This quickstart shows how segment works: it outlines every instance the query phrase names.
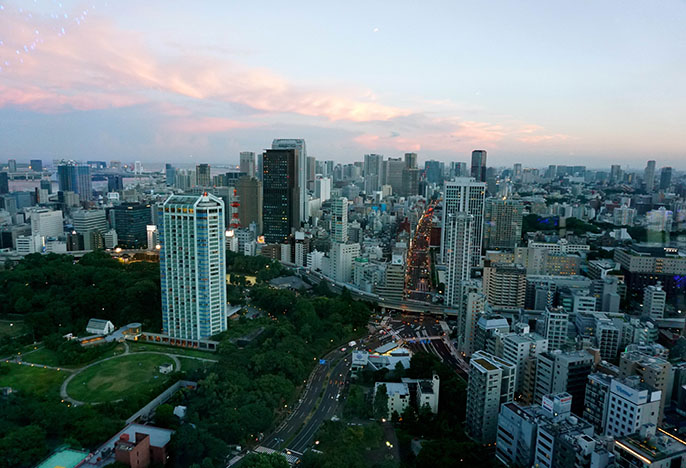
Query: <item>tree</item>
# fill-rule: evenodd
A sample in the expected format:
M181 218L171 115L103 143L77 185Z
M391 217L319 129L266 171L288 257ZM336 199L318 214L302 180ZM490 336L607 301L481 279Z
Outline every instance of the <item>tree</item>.
M251 454L245 457L241 464L241 468L289 468L289 465L285 457L279 454L273 453L271 454Z
M379 419L388 418L389 414L388 407L388 399L387 388L385 384L381 384L376 387L376 391L374 397L373 410L374 408L374 416Z
M174 409L172 405L166 404L162 404L155 409L155 421L156 425L167 428L174 427L178 424L178 420L177 416L173 414Z

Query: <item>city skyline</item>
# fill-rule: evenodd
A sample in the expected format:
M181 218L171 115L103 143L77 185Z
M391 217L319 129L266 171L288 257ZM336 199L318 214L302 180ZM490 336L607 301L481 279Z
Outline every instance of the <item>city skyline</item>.
M65 158L223 164L238 160L239 152L264 150L273 138L305 138L311 155L319 160L356 161L368 152L394 156L416 151L422 160L467 161L471 149L486 148L491 166L507 166L517 162L542 167L550 163L607 166L615 162L638 170L650 159L682 170L684 151L680 136L686 94L679 84L684 81L683 51L686 4L673 0L657 10L642 2L549 6L535 2L525 5L448 5L438 1L419 9L408 4L335 7L310 3L291 10L209 2L190 10L179 4L118 2L116 7L96 0L86 8L78 2L43 1L26 6L15 1L3 2L0 15L0 113L0 158L17 160ZM280 24L298 24L284 35Z

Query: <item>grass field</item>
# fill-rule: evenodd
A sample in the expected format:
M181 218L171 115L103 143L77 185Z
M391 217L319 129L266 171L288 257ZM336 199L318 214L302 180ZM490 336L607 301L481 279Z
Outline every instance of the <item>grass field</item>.
M59 389L62 383L70 374L68 371L59 371L43 368L38 366L20 365L13 363L0 363L0 387L8 386L23 393L51 396L59 397Z
M135 342L129 342L130 351L135 353L136 352L151 351L188 356L198 357L210 359L216 359L213 352L182 348L170 346L151 343Z
M181 365L181 370L187 372L193 371L197 369L210 368L215 363L205 361L201 361L193 359L183 358L179 358Z
M20 336L27 333L27 328L22 321L0 320L0 337L15 337Z
M90 363L88 362L76 364L60 364L58 360L57 353L44 347L39 347L38 349L22 353L22 361L51 366L59 366L67 368L80 368ZM93 359L90 362L93 362L108 357L118 355L123 353L125 348L123 344L118 344L117 346L98 355Z
M158 366L173 362L169 357L154 354L142 355L133 354L124 356L99 363L78 374L68 385L67 391L71 397L77 400L90 403L111 401L146 392L151 388L159 385L168 380L167 376L159 373Z

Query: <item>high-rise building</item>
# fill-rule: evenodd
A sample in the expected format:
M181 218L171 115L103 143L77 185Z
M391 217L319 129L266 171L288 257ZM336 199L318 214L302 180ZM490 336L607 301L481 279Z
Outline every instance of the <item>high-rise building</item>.
M209 164L198 164L196 167L196 186L203 188L208 188L212 186L211 169Z
M610 396L610 388L612 381L612 377L607 374L596 372L589 374L585 392L584 408L582 417L593 425L595 433L599 435L604 434Z
M556 309L549 309L547 308L544 313L542 325L543 335L548 341L548 346L550 350L562 349L567 339L569 322L569 314L560 308Z
M295 171L293 175L294 179L295 187L297 191L297 197L295 198L297 210L296 212L297 216L295 220L297 226L306 221L308 210L308 202L306 181L307 179L307 157L306 144L304 139L275 139L272 143L272 149L290 149L294 150L294 163Z
M415 169L418 167L417 164L417 153L405 153L404 156L405 163L405 167L409 169Z
M582 415L586 384L593 365L593 356L585 351L563 352L559 350L553 350L539 355L536 370L536 378L534 399L538 404L544 396L560 392L566 392L573 396L572 412L578 415Z
M15 159L9 159L8 162L8 169L9 173L16 173L17 171L17 163Z
M314 184L316 172L316 158L308 156L306 161L307 167L306 166L307 186L307 190L314 191Z
M9 193L9 176L7 172L0 172L0 194L5 194Z
M176 171L172 164L166 162L165 167L165 182L167 186L174 186L175 184L175 179Z
M225 239L224 203L221 199L206 192L198 196L171 195L164 203L159 214L160 222L160 263L162 302L163 332L173 338L184 340L204 340L225 330L227 326L226 306Z
M244 176L239 179L236 184L236 188L240 204L238 208L238 213L242 226L249 226L254 222L257 227L257 234L261 235L263 231L263 197L262 182L254 177Z
M136 203L123 203L114 207L110 212L110 217L112 224L112 228L117 232L117 239L120 246L135 249L141 249L147 247L147 226L152 224L152 210L150 204Z
M315 198L319 198L322 203L323 203L331 198L331 178L327 177L320 177L318 174L315 180Z
M474 216L464 212L458 212L447 216L445 227L446 231L446 245L444 259L447 267L446 272L445 305L449 307L457 307L462 310L463 300L463 283L469 279L472 265L471 256L473 252L472 243Z
M526 296L526 268L517 264L506 264L498 263L484 268L483 277L484 292L488 299L489 304L495 307L517 310L524 307Z
M364 157L364 189L366 194L370 195L374 192L380 190L384 182L383 175L383 156L378 154L366 154Z
M420 170L416 168L404 168L402 171L402 182L400 191L398 193L399 195L407 197L418 195L419 189Z
M638 351L629 351L621 353L619 371L619 377L623 378L634 375L639 376L641 380L655 389L662 392L660 402L658 423L662 424L664 413L664 409L670 395L672 382L672 366L669 361L661 358L648 355Z
M533 392L534 388L526 389L525 383L534 382L535 378L535 362L540 354L548 351L548 344L546 339L535 333L511 333L502 337L502 358L515 364L517 369L515 380L515 391L521 395L528 393L526 400L530 402L533 400ZM528 372L534 375L527 375Z
M643 297L643 315L657 320L663 318L665 309L667 296L665 291L664 291L660 282L655 285L650 285L645 287Z
M297 184L297 178L298 170L297 165L298 149L290 149L276 149L266 150L263 155L263 230L266 242L275 244L285 242L291 233L292 228L300 228L299 200L300 188Z
M477 351L471 356L467 394L466 417L466 430L471 437L482 444L490 444L496 441L500 405L514 399L514 390L516 366L508 361L482 351Z
M61 210L52 211L45 209L30 212L31 228L32 235L38 235L42 237L52 237L56 238L64 234L63 219L63 214Z
M383 162L384 170L384 175L383 184L391 186L394 194L400 194L404 193L403 182L403 171L405 168L405 162L400 158L389 158Z
M348 240L348 200L344 197L340 197L332 200L331 204L332 216L331 238L333 242L346 243Z
M245 174L248 177L255 177L255 172L256 168L255 161L255 152L240 152L240 172Z
M108 187L108 192L113 192L122 191L124 188L123 181L123 177L120 175L107 175Z
M606 435L614 437L622 437L639 431L640 427L646 424L657 425L661 398L661 391L655 389L642 381L638 375L621 379L612 379L610 388L608 409L604 426Z
M425 169L424 169L427 182L436 184L440 184L443 180L443 173L444 163L439 161L430 160L425 162Z
M619 165L611 165L610 176L610 182L613 184L617 184L622 182L622 173L621 166Z
M478 320L476 324L474 336L474 349L484 351L491 354L499 355L500 343L503 337L511 332L508 320L500 315L492 313L488 313L481 316Z
M653 160L649 160L644 171L644 184L646 192L650 193L654 191L655 174L655 170L656 162Z
M486 182L487 155L487 152L484 150L475 150L472 152L471 163L471 175L476 181L481 182Z
M484 243L486 249L511 249L517 246L521 241L524 207L522 202L517 200L498 199L490 198L486 200L485 211L485 222Z
M73 227L76 232L80 234L84 234L90 231L99 231L100 233L104 233L109 229L108 226L105 210L77 210L72 213L72 217Z
M515 163L513 167L513 179L516 180L521 180L523 172L522 171L522 164L520 163Z
M462 288L463 300L463 306L458 317L458 340L462 352L471 357L473 352L477 350L476 344L476 336L477 324L481 317L487 312L488 304L485 296L477 286L469 285Z
M63 161L58 165L57 174L60 191L65 192L69 191L79 194L79 201L88 201L92 199L92 186L90 166L77 163L73 161Z
M38 172L42 172L43 170L42 164L42 160L38 159L31 159L30 162L29 168L31 171Z
M456 214L460 212L468 213L474 217L472 224L473 233L472 236L472 253L471 257L472 267L479 267L481 264L481 255L483 240L483 232L485 201L485 183L475 181L474 178L457 178L452 181L444 183L443 222L443 226L446 227L447 217L450 214ZM445 240L448 231L444 228L442 231L441 256L443 259L445 252Z
M330 258L330 275L335 281L343 283L351 283L352 279L352 272L354 259L359 256L360 250L360 245L357 243L347 243L337 242L333 241L331 245Z
M661 169L660 182L660 189L664 191L669 189L671 185L672 179L672 173L673 171L671 167L664 167Z

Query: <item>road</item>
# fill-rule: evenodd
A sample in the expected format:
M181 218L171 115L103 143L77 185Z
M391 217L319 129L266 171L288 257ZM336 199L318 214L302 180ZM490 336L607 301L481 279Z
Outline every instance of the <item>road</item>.
M262 446L276 450L287 449L300 453L309 447L317 430L322 423L334 415L338 407L337 397L344 387L350 365L349 350L343 351L339 348L331 352L324 357L326 364L319 364L311 374L303 394L292 414L278 427L276 431L264 439Z

